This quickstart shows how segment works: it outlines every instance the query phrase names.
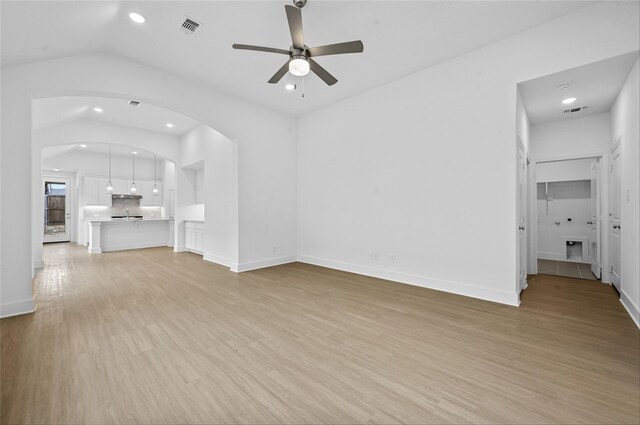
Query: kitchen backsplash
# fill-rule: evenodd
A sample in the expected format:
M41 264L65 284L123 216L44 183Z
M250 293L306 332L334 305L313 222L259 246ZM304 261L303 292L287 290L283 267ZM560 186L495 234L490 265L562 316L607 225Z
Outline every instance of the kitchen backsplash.
M145 206L141 207L139 199L112 199L112 207L90 206L84 207L84 218L107 218L118 215L123 216L127 216L127 209L129 209L129 215L132 216L155 217L162 217L162 207L156 206Z

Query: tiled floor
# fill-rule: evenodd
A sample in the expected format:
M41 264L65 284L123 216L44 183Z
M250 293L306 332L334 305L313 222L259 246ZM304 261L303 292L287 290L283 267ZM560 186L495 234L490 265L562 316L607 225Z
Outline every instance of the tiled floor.
M552 275L591 280L598 280L595 275L591 271L591 264L561 261L538 259L538 274Z

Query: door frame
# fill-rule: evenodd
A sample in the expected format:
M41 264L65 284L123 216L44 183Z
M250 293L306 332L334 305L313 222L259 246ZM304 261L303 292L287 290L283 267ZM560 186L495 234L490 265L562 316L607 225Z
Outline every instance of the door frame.
M608 176L609 162L609 151L588 154L557 156L536 158L531 163L531 177L528 187L530 193L537 193L537 187L536 168L539 163L558 162L571 160L590 159L600 159L602 165L600 173L601 183L601 191L600 202L603 219L608 216L610 210L609 205L609 180ZM533 264L536 266L529 270L531 274L537 274L537 210L535 202L530 205L529 216L529 225L530 249L528 253L529 257L529 265ZM610 262L609 257L610 249L608 232L603 232L601 227L601 239L602 273L601 282L606 283L610 283Z
M519 227L525 225L525 230L518 229L516 240L516 254L517 259L516 275L518 302L519 303L522 292L527 288L527 277L529 273L529 261L528 261L530 249L528 234L530 229L529 200L530 202L529 169L531 163L529 153L521 139L520 135L516 135L517 142L516 147L516 223ZM523 160L524 172L522 177L524 181L522 186L525 191L524 197L522 196L518 182L519 171L519 150L521 150L523 155ZM522 245L520 241L521 237L524 237L524 257L522 251ZM524 266L524 278L520 274L521 266ZM521 215L524 215L524 223L520 222ZM524 258L524 264L520 263ZM522 236L520 232L524 232Z
M611 258L611 237L610 222L609 222L611 211L610 200L610 189L611 183L609 178L610 174L611 158L614 152L618 149L620 149L618 154L621 158L622 152L621 142L622 136L617 137L619 138L613 140L607 154L607 159L608 161L606 167L603 171L607 178L606 185L607 194L606 195L607 208L606 212L603 212L603 227L606 221L607 232L603 232L602 236L607 238L608 248L606 253L606 257L604 252L602 253L603 257L603 277L606 272L607 282L615 286L611 277L612 271ZM619 197L618 201L620 210L622 206L622 187L620 177L619 178L619 182L618 193ZM622 163L618 162L618 176L621 176L621 169ZM619 249L620 260L622 260L622 253ZM620 277L620 286L622 280ZM606 266L605 263L605 258L606 258Z
M68 185L68 189L65 194L67 204L70 217L68 225L69 242L76 242L77 234L76 230L77 226L77 214L78 216L77 203L75 173L70 173L47 171L42 173L41 185L42 203L42 208L44 208L44 185L46 181L59 180L63 181ZM44 243L44 235L42 232L41 237L42 243Z

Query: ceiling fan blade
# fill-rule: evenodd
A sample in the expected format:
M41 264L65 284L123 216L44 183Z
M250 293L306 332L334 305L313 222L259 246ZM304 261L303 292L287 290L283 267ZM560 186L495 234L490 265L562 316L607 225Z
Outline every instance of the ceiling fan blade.
M289 61L287 61L271 78L268 82L269 83L274 84L279 82L282 78L288 71L289 69Z
M235 49L257 51L275 53L284 54L288 55L290 54L289 50L280 49L267 47L250 45L240 44L234 44L231 46Z
M311 58L308 59L310 65L310 69L328 85L331 86L335 84L338 80Z
M354 41L340 43L310 48L308 50L309 56L312 57L341 54L355 53L359 53L363 52L364 48L362 41L358 40Z
M285 5L286 12L290 31L292 40L293 47L297 49L304 50L304 41L301 10L295 6Z

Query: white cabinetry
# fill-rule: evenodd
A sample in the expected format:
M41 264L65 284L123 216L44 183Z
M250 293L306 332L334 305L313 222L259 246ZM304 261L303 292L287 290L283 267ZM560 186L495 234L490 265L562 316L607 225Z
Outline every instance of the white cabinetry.
M194 221L185 221L185 250L197 253L202 254L204 250L204 222Z
M88 177L84 177L84 206L112 206L112 195L106 192L106 188L108 180L107 178ZM157 197L153 195L154 181L137 181L136 185L139 195L143 195L140 201L140 206L163 206L162 186L162 182L157 182L157 186L159 193ZM116 179L112 179L113 190L113 194L130 194L131 181Z
M153 192L154 182L143 181L136 184L138 188L138 192L142 197L140 204L142 206L162 206L162 183L157 183L158 195L154 197Z
M113 191L114 194L129 194L130 185L128 181L125 180L113 179L112 182L114 190Z
M85 205L90 206L111 206L111 195L106 192L107 179L90 177L84 177L84 193Z

